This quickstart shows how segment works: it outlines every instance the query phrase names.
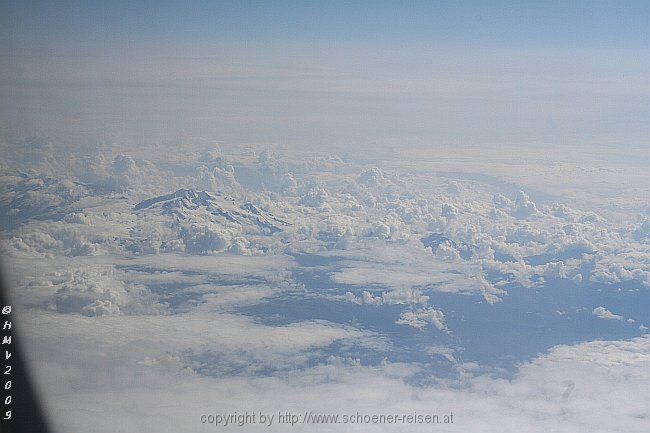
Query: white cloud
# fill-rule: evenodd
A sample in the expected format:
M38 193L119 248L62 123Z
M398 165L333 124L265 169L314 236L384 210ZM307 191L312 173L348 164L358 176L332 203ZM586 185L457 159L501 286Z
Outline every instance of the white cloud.
M405 311L401 313L399 318L396 323L407 325L420 329L429 324L433 325L440 330L446 331L447 327L444 320L444 313L440 310L430 307L429 308L412 311Z
M607 320L621 320L624 318L621 316L613 313L602 306L600 306L593 309L592 312L593 315L599 318Z
M62 313L79 313L86 316L117 315L124 313L129 314L157 314L164 311L165 306L160 304L157 298L144 286L125 283L115 277L117 272L109 268L92 268L88 267L81 270L67 272L65 280L56 285L57 289L47 307Z
M537 208L535 203L531 201L528 195L524 191L519 191L516 197L515 202L514 216L521 218L525 218L534 214L538 212Z

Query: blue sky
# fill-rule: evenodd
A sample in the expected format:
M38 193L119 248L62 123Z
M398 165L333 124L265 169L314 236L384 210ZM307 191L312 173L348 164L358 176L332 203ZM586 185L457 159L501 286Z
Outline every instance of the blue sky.
M152 1L144 2L102 1L62 2L4 1L9 17L6 21L10 33L25 38L40 38L46 31L48 36L73 42L80 37L101 39L180 38L199 40L307 40L341 42L425 41L429 42L519 44L647 47L650 41L647 25L650 15L650 5L646 2L585 1L581 2L549 1L494 1L438 2L416 1L408 2L294 1L257 2L243 1Z
M190 135L236 143L261 142L302 145L345 145L519 144L525 145L568 144L644 145L650 132L646 119L650 116L649 4L642 2L328 2L9 2L3 2L3 61L7 63L0 73L0 95L5 102L0 105L0 130L17 134L66 135L83 133L83 140L177 140Z

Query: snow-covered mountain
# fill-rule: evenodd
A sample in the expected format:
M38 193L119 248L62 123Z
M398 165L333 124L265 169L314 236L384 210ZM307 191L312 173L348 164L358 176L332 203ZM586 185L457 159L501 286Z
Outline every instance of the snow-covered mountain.
M257 227L261 233L267 233L271 234L282 230L283 227L288 226L288 222L269 213L249 202L240 203L233 197L218 193L209 193L205 191L197 191L190 189L180 189L173 193L152 198L141 202L134 206L134 211L145 212L159 209L161 214L174 216L183 221L193 221L204 219L214 223L222 222L227 225L236 224L244 227L253 228Z
M135 252L144 253L172 251L181 251L193 254L204 254L228 250L240 254L251 254L265 249L255 240L282 231L290 223L258 207L251 202L245 201L217 192L196 191L191 189L180 189L173 193L148 199L136 204L133 209L137 217L137 223L130 233L130 239L127 248Z

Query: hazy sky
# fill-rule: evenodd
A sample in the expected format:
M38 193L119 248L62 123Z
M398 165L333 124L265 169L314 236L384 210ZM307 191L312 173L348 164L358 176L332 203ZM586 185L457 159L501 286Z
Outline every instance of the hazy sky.
M5 134L35 134L90 141L173 141L202 137L236 143L274 143L312 146L345 145L526 144L644 144L650 134L650 31L650 3L644 2L411 2L403 4L384 2L166 2L55 2L3 1L2 5L2 71L0 75L0 124Z

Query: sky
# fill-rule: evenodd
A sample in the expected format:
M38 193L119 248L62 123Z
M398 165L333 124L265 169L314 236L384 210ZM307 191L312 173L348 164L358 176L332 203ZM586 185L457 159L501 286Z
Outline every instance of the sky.
M174 143L198 136L235 144L258 143L322 147L332 146L495 145L640 145L648 135L650 57L648 53L650 8L646 2L415 2L403 4L387 2L231 2L6 2L2 2L2 55L0 127L4 135L35 135L89 142L132 142L155 141Z
M327 41L334 43L349 41L379 42L396 41L454 42L462 44L498 44L571 45L591 47L618 47L623 46L646 47L650 41L646 28L649 9L646 2L595 1L591 2L534 1L508 2L501 1L433 2L416 1L400 4L396 2L316 2L206 1L116 2L84 1L59 2L5 1L7 27L10 32L24 38L40 39L45 35L74 44L81 37L96 41L105 40L114 41L122 39L144 40L152 38L165 40L183 38L206 42L213 40L248 41Z

